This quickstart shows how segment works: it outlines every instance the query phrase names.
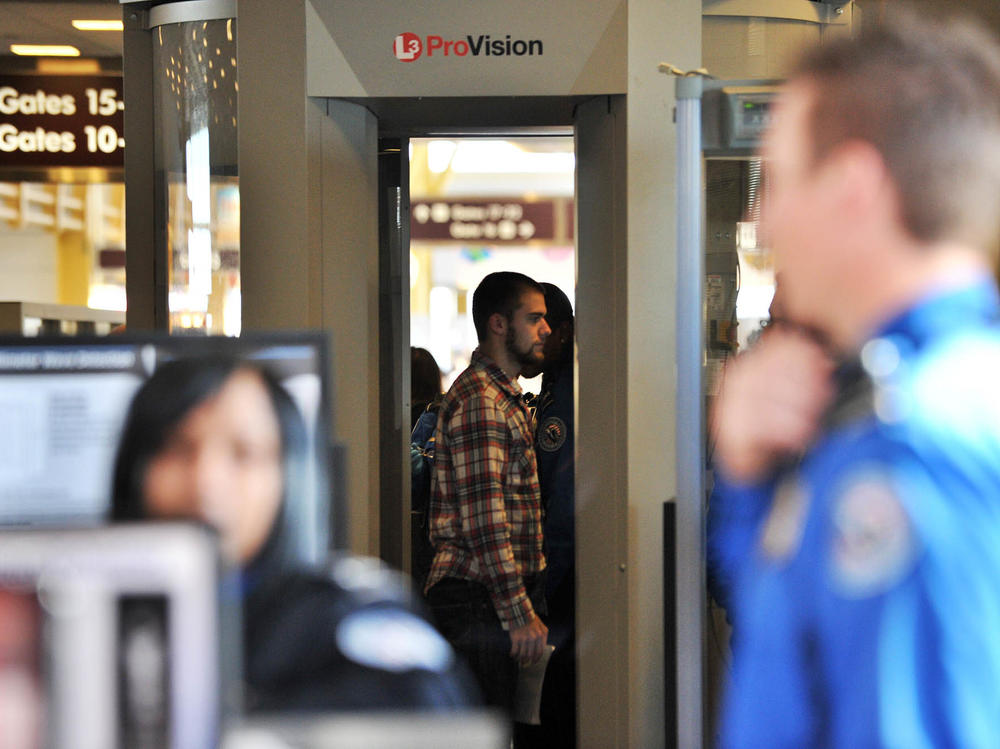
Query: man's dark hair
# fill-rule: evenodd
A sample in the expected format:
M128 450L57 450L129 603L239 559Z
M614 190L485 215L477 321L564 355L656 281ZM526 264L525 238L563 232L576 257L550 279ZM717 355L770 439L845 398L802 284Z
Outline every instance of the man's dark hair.
M857 139L870 143L879 151L901 197L901 221L912 237L925 242L948 240L993 249L1000 224L1000 47L986 31L959 20L935 23L908 11L897 11L854 38L835 41L805 54L793 76L811 87L810 133L817 163L844 142Z
M565 293L557 285L547 282L541 282L544 292L547 311L545 317L549 327L553 330L563 323L573 321L573 311L571 303Z
M520 305L522 297L526 292L534 291L544 296L544 290L541 285L526 275L517 272L503 271L489 274L480 283L473 294L472 311L473 319L479 342L486 340L490 315L497 313L502 314L506 319L511 320L514 312Z
M571 303L565 293L557 286L548 282L540 283L544 289L547 312L545 318L552 331L551 335L556 337L557 343L556 354L551 354L552 349L546 348L546 358L542 366L547 378L553 372L572 364L574 356L573 338L571 333L567 336L565 331L561 330L562 326L569 324L571 330L574 317Z

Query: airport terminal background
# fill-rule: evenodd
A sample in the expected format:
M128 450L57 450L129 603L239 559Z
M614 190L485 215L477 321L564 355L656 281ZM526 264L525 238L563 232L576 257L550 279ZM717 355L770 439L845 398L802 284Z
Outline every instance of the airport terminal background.
M123 7L114 0L99 2L0 2L0 125L14 121L22 137L0 129L0 143L33 142L26 148L4 147L0 155L0 331L8 344L17 336L107 336L126 323L126 189L122 142L124 98L121 32L76 30L69 21L82 17L120 21ZM581 259L578 255L575 141L571 130L557 134L484 132L410 138L408 158L410 208L408 313L409 343L429 349L443 370L446 387L467 363L476 341L470 314L471 292L486 273L510 267L561 287L576 305ZM213 139L193 137L174 154L164 152L162 196L169 240L165 334L235 336L247 331L242 312L255 302L241 293L240 176L225 165L227 149L235 149L238 24L222 22L195 31L213 65L203 84ZM726 160L706 162L706 396L724 361L749 340L764 318L774 283L766 248L758 245L753 211L767 183L758 160ZM777 79L798 47L815 39L810 25L770 15L776 3L760 0L727 15L724 0L704 0L700 34L702 64L720 79ZM724 678L726 625L717 611L708 611L705 646L708 662L706 724L712 724L716 679ZM72 155L61 144L43 155L37 129L54 130L44 110L65 109L65 96L74 96L74 116L63 115L76 131ZM641 698L618 711L624 726L615 729L622 746L644 746L641 737L663 733L642 721ZM957 3L924 0L917 4L931 12L951 7L977 14L1000 33L1000 6L993 0ZM26 42L79 45L79 57L15 56L9 46ZM184 62L167 54L162 63L169 72L155 95L163 102L180 101ZM860 23L871 22L891 0L853 0ZM0 459L0 479L27 465ZM0 404L12 396L0 373ZM171 159L199 164L182 174ZM525 389L536 390L540 381L525 381ZM333 436L347 425L333 421ZM9 517L10 508L0 506L0 519ZM597 745L581 735L581 747ZM631 650L633 661L647 657Z

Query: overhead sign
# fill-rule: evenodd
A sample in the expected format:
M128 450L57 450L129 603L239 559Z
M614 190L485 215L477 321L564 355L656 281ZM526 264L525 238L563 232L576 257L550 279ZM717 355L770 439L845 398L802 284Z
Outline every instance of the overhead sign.
M503 38L494 39L489 35L468 35L460 39L447 39L435 34L428 35L425 39L414 33L408 32L395 36L393 50L397 59L404 62L413 62L425 54L428 59L435 56L435 50L439 56L465 57L494 56L540 56L544 54L544 42L539 39L512 39L510 33Z
M0 167L87 167L122 168L124 161L122 76L76 76L0 75Z
M317 97L363 97L556 96L624 93L627 88L627 0L587 0L585 13L579 0L506 0L502 3L471 3L466 0L436 0L432 3L419 3L409 0L309 0L306 4L307 94Z
M522 244L536 240L556 241L556 219L557 203L553 201L527 201L502 199L497 200L454 200L414 201L411 205L411 240L479 242L486 244Z

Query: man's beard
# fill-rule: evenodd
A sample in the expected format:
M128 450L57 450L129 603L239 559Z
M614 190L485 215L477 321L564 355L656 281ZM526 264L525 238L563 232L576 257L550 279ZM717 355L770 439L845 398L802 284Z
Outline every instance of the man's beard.
M505 343L505 347L507 351L516 362L522 367L528 366L534 368L541 364L543 360L541 353L536 353L533 345L530 343L526 351L517 349L516 344L516 332L510 327Z

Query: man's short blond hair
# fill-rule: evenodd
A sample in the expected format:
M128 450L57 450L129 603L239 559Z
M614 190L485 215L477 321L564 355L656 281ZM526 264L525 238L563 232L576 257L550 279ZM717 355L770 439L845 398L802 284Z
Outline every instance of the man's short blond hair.
M839 40L813 50L802 59L792 79L807 82L813 94L809 124L815 160L820 161L840 144L857 138L877 147L899 191L903 226L915 238L923 242L956 241L994 253L1000 228L1000 47L993 36L965 21L932 22L905 11L897 11L883 22L850 39Z

